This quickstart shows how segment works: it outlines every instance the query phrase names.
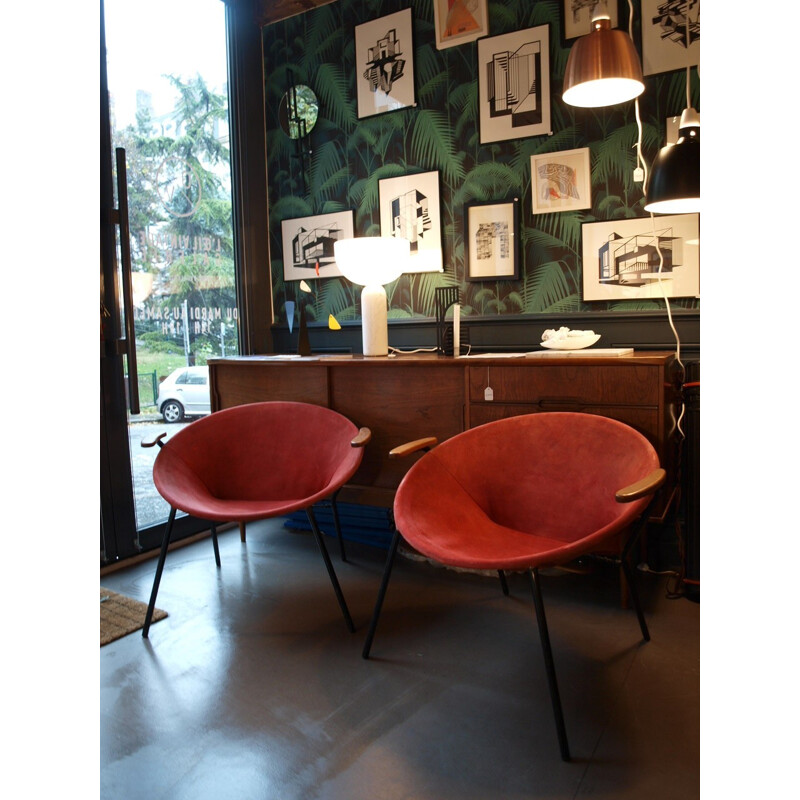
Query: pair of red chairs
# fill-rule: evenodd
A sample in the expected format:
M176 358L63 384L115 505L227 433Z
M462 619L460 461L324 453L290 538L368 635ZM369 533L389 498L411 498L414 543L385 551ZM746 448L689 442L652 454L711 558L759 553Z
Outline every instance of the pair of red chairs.
M553 412L513 417L470 429L438 445L436 439L422 439L394 449L393 458L425 451L402 479L394 500L395 529L362 654L368 659L401 537L420 553L446 566L497 572L507 595L506 571L525 571L532 592L562 759L570 760L569 749L539 579L539 568L561 565L584 555L617 546L621 535L625 538L621 559L644 641L650 639L628 557L666 475L652 446L640 433L618 421L590 414ZM159 559L143 634L147 636L177 508L214 522L258 520L305 509L349 631L354 627L311 505L333 496L356 472L371 434L330 409L299 403L267 402L235 407L196 421L163 445L154 465L154 485L172 507ZM211 524L215 555L219 567L216 527Z

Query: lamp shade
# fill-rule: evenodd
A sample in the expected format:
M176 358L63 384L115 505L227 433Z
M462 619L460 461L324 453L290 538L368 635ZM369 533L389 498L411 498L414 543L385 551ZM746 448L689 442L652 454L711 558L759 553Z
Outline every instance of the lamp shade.
M361 285L384 285L398 278L407 269L410 250L409 240L392 237L362 237L335 241L334 246L334 254L337 266L345 277L352 282Z
M638 54L629 35L621 30L611 28L610 18L603 16L592 20L592 29L590 33L576 40L571 49L565 70L562 97L565 103L579 107L604 107L636 98L644 91L643 75Z
M692 108L684 110L681 118L678 142L662 147L653 164L647 190L645 210L649 212L667 214L700 212L700 133L699 114Z

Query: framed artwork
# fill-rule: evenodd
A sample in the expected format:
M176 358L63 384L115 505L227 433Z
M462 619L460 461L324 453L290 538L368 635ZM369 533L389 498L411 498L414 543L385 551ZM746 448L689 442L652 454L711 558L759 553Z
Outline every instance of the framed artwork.
M511 33L478 39L478 71L481 144L551 133L550 119L549 24Z
M532 214L539 214L591 208L591 185L590 152L589 147L531 156L531 170Z
M359 119L415 105L412 10L408 8L386 16L355 26L355 60L358 115Z
M699 65L700 53L700 0L673 0L669 3L662 0L642 0L641 7L642 66L644 75L652 75Z
M464 208L465 273L467 281L515 280L519 279L519 200L515 197L512 201L494 202L474 202L466 204Z
M334 254L334 243L340 239L354 237L354 211L350 211L340 212L283 220L281 224L283 250L284 280L288 281L320 277L330 277L342 274L336 264Z
M436 38L436 45L438 49L443 49L473 41L488 34L488 21L487 0L433 0Z
M562 41L563 47L568 47L572 41L591 32L591 21L593 12L598 0L561 0L561 21ZM621 28L627 32L628 28L628 6L626 0L609 0L606 4L612 28Z
M410 267L405 272L428 272L443 271L439 185L439 171L432 171L379 180L379 192L381 235L408 239L410 243Z
M680 214L586 223L582 227L583 300L588 301L605 301L656 298L699 297L699 214ZM659 250L663 259L659 281Z

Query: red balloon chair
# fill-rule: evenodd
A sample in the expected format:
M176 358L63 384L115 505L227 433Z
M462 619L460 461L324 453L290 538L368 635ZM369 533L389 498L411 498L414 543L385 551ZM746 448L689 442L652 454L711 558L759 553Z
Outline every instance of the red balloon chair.
M620 534L626 534L621 560L644 640L650 639L628 558L632 548L647 520L649 508L667 477L652 446L644 436L621 422L592 414L553 412L512 417L473 428L437 445L436 439L418 440L391 451L396 456L429 449L410 469L399 486L394 501L395 531L362 655L368 659L401 535L418 552L445 566L498 572L506 595L506 571L526 571L532 591L561 754L566 762L570 756L539 580L539 568L563 564L583 555L618 546Z
M220 567L216 523L253 521L284 515L299 510L306 511L348 629L353 632L354 626L312 508L315 503L329 498L335 504L335 495L358 469L371 434L368 428L358 428L347 418L329 408L296 402L264 402L238 406L213 413L192 423L164 443L165 432L143 446L160 446L153 470L154 485L171 507L163 540L142 635L147 638L176 513L180 510L210 522L216 563ZM338 518L334 512L337 536L342 547Z

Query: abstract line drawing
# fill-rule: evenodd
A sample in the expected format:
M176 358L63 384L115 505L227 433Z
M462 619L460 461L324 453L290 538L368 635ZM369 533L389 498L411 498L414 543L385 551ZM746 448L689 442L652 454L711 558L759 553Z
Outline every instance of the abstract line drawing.
M443 271L440 197L440 176L438 170L394 177L378 179L381 235L407 239L410 245L410 257L405 272L409 273Z
M410 243L410 249L412 253L419 251L419 244L426 232L431 230L432 226L429 210L428 198L417 189L413 189L391 199L392 222L391 235L400 238L408 239Z
M334 222L313 228L309 231L301 227L292 241L292 263L293 267L314 269L317 265L322 266L335 261L333 246L335 242L343 238L343 230Z
M674 267L683 265L683 239L673 235L673 228L665 228L653 234L638 234L626 237L614 232L609 237L607 242L598 250L599 279L601 283L631 286L643 286L659 279L660 250L663 261L661 268L661 279L668 278Z
M284 280L297 280L305 278L321 278L341 275L335 260L334 243L340 239L353 238L353 211L345 211L292 219L282 220L281 224L283 248Z
M686 49L694 42L700 39L699 0L668 0L658 4L657 12L652 18L652 23L660 28L660 38L676 43ZM694 20L690 17L693 11L697 14ZM688 35L687 32L687 15L688 17Z
M379 88L388 95L391 91L393 84L403 76L406 61L403 59L395 29L390 29L385 36L377 41L376 45L368 49L367 67L362 76L369 82L370 90L374 92Z
M513 53L507 51L495 53L488 65L487 75L488 95L491 116L496 117L510 114L512 128L538 124L542 122L541 93L541 83L538 77L541 73L541 44L537 41L525 43Z
M550 79L549 56L549 25L502 35L478 39L480 134L481 144L550 133Z
M644 75L651 75L699 65L700 55L700 0L642 0L642 63Z
M407 9L355 26L356 82L358 117L362 118L401 109L415 105L413 27L412 9Z

